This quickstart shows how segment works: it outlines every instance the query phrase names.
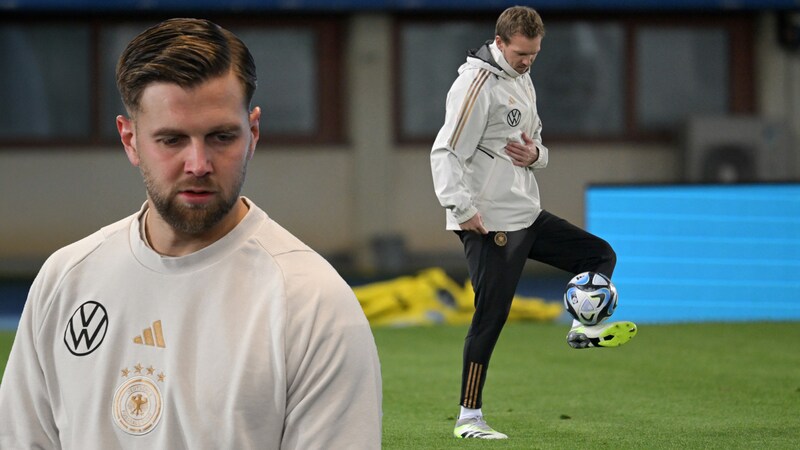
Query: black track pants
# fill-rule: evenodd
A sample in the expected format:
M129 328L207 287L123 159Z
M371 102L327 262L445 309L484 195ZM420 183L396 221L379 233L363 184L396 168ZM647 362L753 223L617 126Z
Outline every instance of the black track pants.
M470 276L475 293L475 310L464 346L461 397L460 404L468 408L480 408L482 404L482 394L490 358L501 331L508 317L514 295L526 260L532 259L575 274L585 271L596 271L611 277L616 263L616 254L607 242L568 222L543 210L533 224L526 229L506 233L505 246L502 239L496 239L498 232L491 232L487 235L461 231L457 232L464 246Z

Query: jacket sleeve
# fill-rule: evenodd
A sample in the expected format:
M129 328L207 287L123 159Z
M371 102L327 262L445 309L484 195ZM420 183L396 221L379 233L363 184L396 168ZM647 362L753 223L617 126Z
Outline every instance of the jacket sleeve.
M532 139L536 145L539 152L539 156L537 160L529 166L532 170L545 168L548 164L549 160L549 149L543 145L541 133L543 127L541 119L538 114L538 110L536 107L536 92L532 82L530 79L530 75L527 75L532 95L535 115L533 119L533 132L531 136Z
M42 298L42 272L31 287L21 318L0 388L0 448L7 450L38 448L61 449L51 403L47 388L47 381L40 361L43 356L40 351L37 340L39 326L44 311Z
M541 132L542 130L542 122L538 115L535 118L535 126L532 138L539 152L539 156L537 160L529 166L532 169L542 169L548 166L549 158L549 149L542 144Z
M468 220L478 212L473 203L473 196L464 180L465 162L473 155L477 148L487 124L490 100L486 84L491 76L489 72L483 71L469 71L460 75L453 85L447 97L445 121L436 138L430 155L434 189L441 205L445 208L451 210L459 224Z

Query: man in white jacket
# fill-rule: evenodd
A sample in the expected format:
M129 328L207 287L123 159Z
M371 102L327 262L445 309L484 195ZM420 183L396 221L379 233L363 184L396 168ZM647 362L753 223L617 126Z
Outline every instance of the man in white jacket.
M470 52L447 96L445 123L437 135L430 155L435 192L446 213L446 228L456 232L464 246L470 276L475 292L475 312L464 345L459 417L453 433L458 438L502 439L508 437L486 425L482 412L482 393L492 352L509 313L512 300L526 260L533 259L576 274L585 271L599 272L611 277L616 261L615 253L607 242L542 209L534 171L547 167L549 151L541 142L542 123L537 112L535 91L530 76L530 68L540 50L545 31L540 15L531 8L518 6L506 9L497 19L495 39ZM566 339L572 348L615 347L629 341L637 332L632 322L615 322L592 327L583 326L576 320Z
M127 46L118 65L117 80L128 114L115 119L128 160L142 172L148 199L138 211L55 253L43 265L30 290L0 389L0 449L381 449L381 380L378 356L369 325L351 289L322 257L280 226L252 201L240 195L247 167L259 138L260 108L249 108L257 80L252 56L242 42L230 32L206 20L171 19L144 31Z

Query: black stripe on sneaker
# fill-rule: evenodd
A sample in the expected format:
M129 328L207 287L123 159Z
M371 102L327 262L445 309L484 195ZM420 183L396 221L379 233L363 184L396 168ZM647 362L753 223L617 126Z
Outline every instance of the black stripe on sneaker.
M489 434L477 431L468 431L461 434L462 438L482 438L486 436L489 436Z

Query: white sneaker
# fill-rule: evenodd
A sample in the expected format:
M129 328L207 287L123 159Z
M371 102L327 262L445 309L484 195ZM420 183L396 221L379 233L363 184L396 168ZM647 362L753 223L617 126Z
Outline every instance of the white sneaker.
M482 416L475 417L458 420L454 429L454 436L458 438L499 439L507 439L508 436L493 429L486 423Z
M637 333L637 327L633 322L626 321L622 322L613 322L592 326L580 325L571 329L567 336L567 343L573 348L580 349L594 347L616 347L624 344L631 340Z

